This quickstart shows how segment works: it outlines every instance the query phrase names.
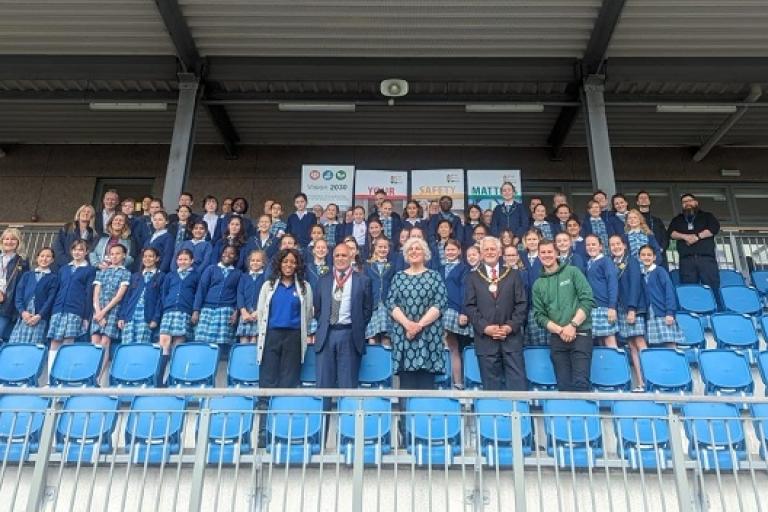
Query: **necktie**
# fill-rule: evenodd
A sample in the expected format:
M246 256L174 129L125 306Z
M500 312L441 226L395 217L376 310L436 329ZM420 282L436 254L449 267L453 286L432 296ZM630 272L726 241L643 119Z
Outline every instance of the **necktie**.
M334 286L334 291L332 300L331 311L331 317L330 321L331 325L338 324L339 320L339 315L341 304L341 295L343 292L343 283L340 288L337 280ZM340 271L338 274L338 279L342 280L342 284L345 276L345 271Z

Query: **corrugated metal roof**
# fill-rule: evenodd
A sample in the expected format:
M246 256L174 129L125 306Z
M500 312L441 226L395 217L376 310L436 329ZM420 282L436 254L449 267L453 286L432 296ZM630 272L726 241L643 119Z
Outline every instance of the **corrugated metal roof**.
M3 0L0 12L0 54L63 54L118 55L133 54L156 55L171 55L175 52L154 2L146 0Z
M171 92L178 91L178 82L165 80L58 80L51 79L47 80L0 80L0 91L31 91L42 92L65 91L100 92Z
M545 56L579 57L583 53L600 6L600 0L446 0L302 0L289 2L278 0L179 0L200 52L204 55L293 56Z
M768 3L764 0L628 0L609 46L608 57L623 56L678 56L725 57L729 56L750 57L768 56Z

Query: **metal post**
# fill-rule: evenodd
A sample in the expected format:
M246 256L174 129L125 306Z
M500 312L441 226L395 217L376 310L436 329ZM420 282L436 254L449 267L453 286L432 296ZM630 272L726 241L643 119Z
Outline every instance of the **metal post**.
M582 91L582 100L586 108L585 121L587 143L593 187L604 191L610 198L616 191L616 186L612 161L608 129L605 110L604 89L604 77L600 75L590 75L584 81Z
M51 405L51 407L46 411L36 460L33 472L26 508L27 512L36 512L40 510L45 491L47 484L47 470L50 456L52 451L56 420L56 416L55 405Z
M679 509L682 512L689 512L693 510L693 502L691 497L687 475L682 437L682 426L678 417L673 412L670 404L667 419L669 425L671 454L676 484Z
M202 503L203 497L204 480L208 454L209 435L211 419L211 412L207 405L200 411L200 419L195 449L195 454L191 484L191 492L189 504L189 512L195 512L203 509ZM181 459L177 462L181 465Z
M167 209L175 205L178 198L185 186L191 161L194 140L199 94L203 90L200 86L198 77L190 73L179 73L179 95L168 163L163 192L163 203Z
M362 512L363 508L363 482L364 460L364 427L365 415L363 410L362 399L360 399L355 411L354 446L353 469L352 506L352 511L357 512Z
M525 490L524 461L524 456L522 446L522 414L518 411L514 411L511 416L512 426L512 438L513 466L515 494L515 512L524 512L527 506Z

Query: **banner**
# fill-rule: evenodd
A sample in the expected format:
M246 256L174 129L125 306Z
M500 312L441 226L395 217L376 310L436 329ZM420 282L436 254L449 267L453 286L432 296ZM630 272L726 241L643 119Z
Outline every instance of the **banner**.
M477 204L484 210L493 208L502 201L501 190L502 183L506 182L510 182L515 186L516 192L515 200L521 201L522 197L521 174L521 170L468 170L467 173L468 200L470 204Z
M408 171L372 170L356 170L355 175L354 200L354 204L363 206L366 210L366 215L370 212L375 203L375 198L374 194L377 189L383 189L387 194L387 199L391 200L393 204L393 211L401 215L408 199Z
M453 212L464 219L465 197L464 169L440 169L438 170L412 170L411 175L411 198L419 203L427 213L430 201L438 201L441 196L447 195L453 199Z
M330 203L338 204L340 213L352 205L353 180L354 176L354 166L344 165L312 164L302 165L302 179L301 190L308 196L308 209L312 209L314 205L319 204L325 207Z

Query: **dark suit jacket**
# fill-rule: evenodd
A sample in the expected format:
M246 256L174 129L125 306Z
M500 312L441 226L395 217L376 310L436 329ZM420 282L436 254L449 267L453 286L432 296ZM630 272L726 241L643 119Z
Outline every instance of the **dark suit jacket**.
M103 213L103 208L96 211L96 215L94 219L94 229L96 233L96 240L103 235L105 227L104 228ZM112 214L119 212L119 208Z
M365 329L372 315L373 307L371 284L369 278L360 272L353 272L351 278L352 282L351 299L351 322L352 339L358 354L363 355L365 342ZM314 292L314 301L315 317L318 323L315 335L315 351L321 351L329 336L332 301L332 290L335 282L333 271L319 279L317 288Z
M0 315L11 318L16 318L17 312L15 305L15 295L16 287L23 273L29 270L28 261L17 254L9 261L5 269L7 282L7 286L5 294L5 300L0 305Z
M488 290L489 283L480 276L485 276L485 264L481 263L477 270L467 275L465 291L465 310L475 331L475 343L476 351L479 355L496 353L500 347L500 343L485 335L484 330L488 325L505 324L511 327L512 331L505 341L519 339L522 334L522 328L525 323L527 308L527 296L525 286L519 273L513 269L500 283L496 299ZM505 270L502 265L499 270L502 274Z

